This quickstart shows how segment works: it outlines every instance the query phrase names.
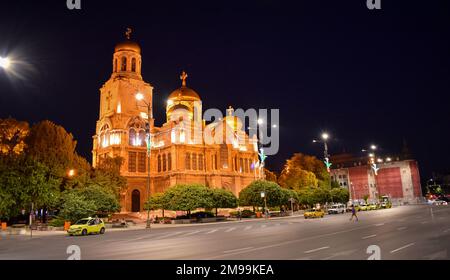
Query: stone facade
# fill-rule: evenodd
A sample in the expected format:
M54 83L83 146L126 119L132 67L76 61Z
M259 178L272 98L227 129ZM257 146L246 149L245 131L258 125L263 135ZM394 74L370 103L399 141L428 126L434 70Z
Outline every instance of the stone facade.
M248 137L243 128L242 122L236 117L231 106L227 111L227 115L221 120L208 124L202 119L202 103L198 94L186 86L187 73L181 74L182 86L174 91L168 98L166 111L167 119L161 127L155 126L152 112L153 86L144 81L141 75L142 60L140 46L134 42L128 40L115 46L113 57L113 72L110 79L100 88L100 112L96 127L96 133L93 137L93 163L94 167L107 157L123 157L124 163L121 167L121 174L127 178L127 189L121 196L122 212L138 212L143 210L143 206L149 194L163 192L177 184L200 183L212 188L225 188L238 195L240 190L262 175L255 167L257 162L257 139ZM214 136L223 135L224 141L211 143L204 138L205 130ZM150 164L150 188L147 189L148 168ZM147 149L148 131L150 131L151 147Z

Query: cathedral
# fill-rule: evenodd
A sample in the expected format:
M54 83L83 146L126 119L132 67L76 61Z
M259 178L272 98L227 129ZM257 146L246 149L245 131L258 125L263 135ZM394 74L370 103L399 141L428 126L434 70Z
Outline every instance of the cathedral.
M181 85L169 95L166 108L166 119L160 127L156 126L152 115L153 86L143 80L141 73L142 66L141 49L137 43L130 40L131 29L127 31L127 39L115 46L112 62L112 76L100 89L100 107L99 118L96 125L96 133L93 137L93 167L97 165L104 159L110 157L120 157L124 159L121 169L121 175L127 178L127 187L120 197L122 212L139 212L143 210L144 203L148 197L156 193L160 193L175 185L196 183L205 185L211 188L224 188L238 195L240 191L254 180L262 176L261 168L258 168L258 143L256 137L250 137L246 134L241 119L234 115L233 107L229 107L224 117L208 123L203 119L202 102L199 94L187 86L187 73L183 72L180 77ZM212 142L206 135L213 138ZM221 142L215 140L224 138Z

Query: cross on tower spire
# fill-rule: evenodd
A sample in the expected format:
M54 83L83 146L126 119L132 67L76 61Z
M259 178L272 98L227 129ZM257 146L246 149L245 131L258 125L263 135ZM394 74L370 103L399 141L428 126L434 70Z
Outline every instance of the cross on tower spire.
M186 72L184 70L180 76L181 81L182 79L182 86L185 87L186 85L186 80L188 76Z
M132 34L132 29L131 28L127 28L127 31L125 33L127 40L130 40L131 32Z

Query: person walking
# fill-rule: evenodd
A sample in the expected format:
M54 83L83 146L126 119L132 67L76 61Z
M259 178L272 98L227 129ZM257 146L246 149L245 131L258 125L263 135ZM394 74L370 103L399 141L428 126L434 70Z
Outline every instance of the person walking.
M359 220L357 216L355 207L352 203L352 207L351 210L352 214L350 220L351 221L352 221L354 216L356 219L357 222Z

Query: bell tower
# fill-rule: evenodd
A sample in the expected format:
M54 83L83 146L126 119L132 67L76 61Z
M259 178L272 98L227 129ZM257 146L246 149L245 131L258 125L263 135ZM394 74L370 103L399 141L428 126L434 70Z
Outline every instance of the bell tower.
M131 40L131 35L132 31L129 27L125 33L125 40L115 46L112 62L112 73L109 79L100 89L100 107L93 147L93 165L96 166L100 158L108 156L112 157L116 156L127 157L127 151L129 143L129 133L131 123L145 125L149 117L150 126L153 127L153 121L152 114L148 115L148 108L143 104L147 104L152 108L152 103L153 87L144 81L141 74L142 65L141 50L139 44ZM142 96L141 100L135 99L138 92Z

